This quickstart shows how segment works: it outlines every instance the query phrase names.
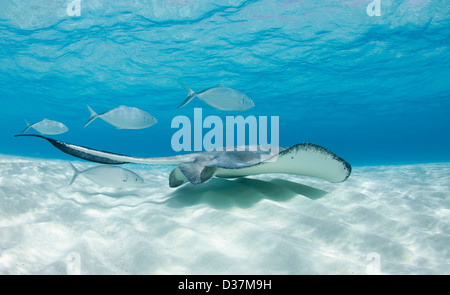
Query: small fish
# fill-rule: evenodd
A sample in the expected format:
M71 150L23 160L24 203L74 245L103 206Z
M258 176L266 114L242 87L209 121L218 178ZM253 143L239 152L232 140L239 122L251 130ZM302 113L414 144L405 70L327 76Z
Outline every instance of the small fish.
M92 181L98 184L103 186L114 187L132 187L143 183L144 181L140 176L133 172L129 170L115 166L105 165L96 166L83 171L79 171L73 164L69 162L69 163L73 170L74 174L69 184L70 186L80 174L84 175Z
M236 90L222 86L220 86L209 88L198 93L196 93L191 89L184 84L180 83L188 92L188 95L181 105L177 108L181 108L191 101L194 97L198 97L206 103L217 109L221 110L232 111L241 111L249 109L255 106L254 102L246 95Z
M141 129L149 127L157 123L157 119L145 111L139 109L134 107L128 107L122 105L118 107L108 111L99 115L88 106L89 111L91 112L91 116L87 123L83 126L85 127L88 126L91 122L97 118L100 118L114 126L120 129Z
M29 124L26 120L27 127L21 132L24 133L30 128L32 128L42 134L53 135L60 134L64 133L68 131L68 127L61 123L56 121L45 119L43 119L43 120L34 124Z

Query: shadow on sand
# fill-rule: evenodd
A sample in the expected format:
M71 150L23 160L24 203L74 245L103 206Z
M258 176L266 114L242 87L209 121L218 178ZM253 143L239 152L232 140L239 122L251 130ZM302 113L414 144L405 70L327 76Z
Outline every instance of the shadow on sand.
M222 209L234 207L245 208L251 207L260 201L264 199L280 202L286 201L294 197L300 195L315 200L325 196L328 192L301 184L281 179L277 179L266 181L249 178L240 178L231 180L218 178L214 178L209 181L201 185L196 185L188 184L180 188L172 193L170 198L166 202L168 206L177 207L193 206L202 203L217 209Z

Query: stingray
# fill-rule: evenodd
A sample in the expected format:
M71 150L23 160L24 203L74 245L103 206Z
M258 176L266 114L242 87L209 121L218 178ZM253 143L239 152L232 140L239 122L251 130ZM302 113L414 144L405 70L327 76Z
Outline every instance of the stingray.
M267 151L261 148L255 151L249 150L242 151L234 150L207 151L182 155L163 157L135 157L99 150L63 142L39 135L31 134L21 134L16 136L38 137L46 140L58 149L67 154L89 161L104 164L121 164L132 163L166 165L178 165L169 175L169 186L174 188L190 182L195 185L204 183L213 177L226 178L235 178L268 173L280 173L307 176L322 179L334 183L344 182L351 174L351 165L343 159L330 151L318 145L310 143L301 143L285 149L281 149L277 152Z

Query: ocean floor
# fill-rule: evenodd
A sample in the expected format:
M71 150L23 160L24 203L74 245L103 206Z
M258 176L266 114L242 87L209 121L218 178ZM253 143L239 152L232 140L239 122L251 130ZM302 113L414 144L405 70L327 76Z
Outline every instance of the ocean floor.
M273 174L230 180L216 178L203 185L196 186L189 184L177 189L168 188L168 177L173 166L124 165L146 179L144 186L133 188L111 188L99 186L81 175L69 186L73 172L67 161L0 156L0 274L450 274L450 163L394 166L354 167L351 177L344 183L336 184L305 177ZM72 161L77 168L84 169L95 166L86 162Z

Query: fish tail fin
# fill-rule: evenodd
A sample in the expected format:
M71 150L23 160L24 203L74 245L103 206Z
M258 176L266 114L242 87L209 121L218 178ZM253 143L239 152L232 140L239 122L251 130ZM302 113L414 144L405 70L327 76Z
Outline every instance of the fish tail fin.
M73 170L74 173L72 178L69 184L70 186L73 183L79 174L80 173L73 164L69 162L70 165Z
M187 104L197 95L194 91L184 84L180 82L178 83L185 88L188 93L187 97L185 99L178 108L181 108Z
M27 125L26 128L21 132L24 133L31 127L31 123L30 125L29 123L26 119L25 121Z
M94 120L98 117L98 114L91 108L87 105L87 107L91 113L91 116L88 121L83 127L83 128L87 126Z

